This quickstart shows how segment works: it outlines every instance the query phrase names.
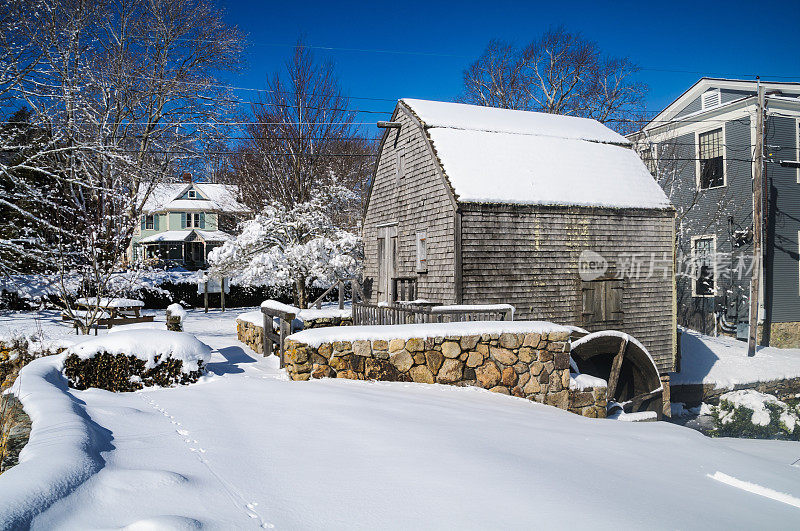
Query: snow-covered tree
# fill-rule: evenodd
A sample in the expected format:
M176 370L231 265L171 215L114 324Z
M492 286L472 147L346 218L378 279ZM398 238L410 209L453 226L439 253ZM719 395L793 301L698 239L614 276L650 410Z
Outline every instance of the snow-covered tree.
M238 66L242 47L242 34L225 22L223 13L209 0L127 0L123 2L72 0L40 0L34 13L25 8L27 0L9 0L23 19L21 23L5 24L0 16L0 42L21 42L28 47L16 54L0 54L0 95L7 94L13 104L26 109L25 123L7 118L0 135L0 209L15 216L2 219L4 248L0 250L0 269L15 273L19 255L28 256L31 243L44 242L38 260L68 279L80 275L83 294L109 296L109 276L121 266L143 205L155 185L202 159L207 137L218 138L217 125L224 125L230 96L218 80L219 73ZM64 282L62 299L69 313L74 282Z
M343 205L356 200L353 193L337 185L314 193L309 201L298 203L289 208L278 201L268 205L253 219L241 223L239 237L209 252L210 274L217 277L224 276L241 285L262 285L291 288L298 307L305 308L308 303L308 289L312 287L327 287L338 279L359 276L363 251L359 236L340 228L334 221L336 212L341 210Z

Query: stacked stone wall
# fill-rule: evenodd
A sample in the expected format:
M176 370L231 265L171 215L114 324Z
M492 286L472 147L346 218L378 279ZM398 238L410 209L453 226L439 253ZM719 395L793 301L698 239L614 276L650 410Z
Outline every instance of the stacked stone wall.
M571 388L569 391L569 403L568 410L573 413L587 417L594 418L606 418L607 396L607 387L595 387L593 388L575 389Z
M294 380L306 380L325 377L338 378L448 384L462 386L478 386L494 392L525 398L588 416L605 417L605 387L595 395L593 391L570 393L569 350L569 332L546 332L541 333L514 333L380 340L331 341L315 347L290 339L287 343L286 358L288 375Z
M263 354L263 327L242 319L237 319L237 336L238 340L244 343L254 351L259 354ZM352 317L332 317L326 318L309 319L303 322L304 329L311 329L338 326L352 326Z

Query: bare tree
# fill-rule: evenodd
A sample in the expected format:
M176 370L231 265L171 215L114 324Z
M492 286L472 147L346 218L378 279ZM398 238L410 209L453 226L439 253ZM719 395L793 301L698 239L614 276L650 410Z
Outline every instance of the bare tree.
M253 121L245 129L246 137L238 147L225 180L239 186L247 205L257 211L275 200L288 208L308 201L318 188L334 185L344 186L356 192L363 198L372 169L374 146L370 141L363 138L354 124L355 112L349 109L350 101L341 89L332 64L317 62L308 48L299 41L285 65L285 70L270 77L265 90L251 106ZM360 217L359 203L352 204L350 224Z
M203 155L204 140L224 118L228 96L217 80L218 73L238 66L242 44L241 33L226 24L221 13L209 0L122 0L118 1L44 0L40 24L26 40L37 45L38 63L15 82L14 96L31 110L32 129L45 132L37 145L7 143L3 148L6 163L0 163L0 173L14 184L12 193L0 198L0 204L25 216L38 231L52 231L57 241L52 247L62 279L63 303L71 313L71 279L78 275L87 295L107 296L110 276L120 266L146 200L154 185ZM56 223L20 205L18 198L27 194L46 202L57 215ZM48 195L41 178L58 188L60 194ZM86 326L100 313L96 307ZM22 178L32 172L37 178Z
M627 57L608 57L603 55L595 42L588 40L578 33L570 33L561 26L547 31L539 38L520 48L498 40L491 40L484 53L464 71L464 87L460 101L474 104L521 110L527 110L592 118L625 132L634 130L635 114L643 109L647 85L633 78L640 68Z

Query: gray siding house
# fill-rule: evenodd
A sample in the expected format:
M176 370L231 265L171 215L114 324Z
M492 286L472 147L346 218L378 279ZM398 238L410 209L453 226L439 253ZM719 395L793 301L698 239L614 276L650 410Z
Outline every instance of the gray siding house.
M364 219L365 287L371 303L397 301L397 282L413 283L415 297L436 303L465 304L509 303L516 307L515 320L544 320L580 326L589 330L620 329L639 339L652 354L662 375L674 369L676 336L673 263L674 210L627 140L594 120L441 102L404 99L395 107L391 126L383 136ZM648 268L657 261L657 272L633 266L644 258Z
M678 284L678 315L680 324L706 332L747 333L752 254L754 152L756 143L757 85L755 81L702 78L630 138L677 209L677 229L680 260ZM765 157L763 284L760 299L761 344L800 347L800 266L798 262L800 223L800 171L780 161L797 161L800 130L800 83L766 82Z

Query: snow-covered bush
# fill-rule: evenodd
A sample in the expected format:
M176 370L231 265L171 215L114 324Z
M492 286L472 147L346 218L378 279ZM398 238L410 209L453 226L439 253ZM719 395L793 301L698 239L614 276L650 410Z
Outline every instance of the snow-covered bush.
M208 258L213 276L225 276L231 278L232 283L243 285L261 285L292 288L297 303L302 309L307 306L309 288L330 286L336 279L359 276L363 253L361 240L358 236L336 225L333 220L337 206L353 193L339 187L335 187L323 193L318 193L309 201L288 208L278 203L269 204L253 219L240 224L240 233L237 238L211 251Z
M779 400L775 396L752 390L740 390L727 393L721 396L719 406L713 407L714 430L710 433L714 436L765 439L781 439L800 440L800 411L797 406L791 406Z
M4 390L11 386L22 367L39 357L58 354L65 349L59 342L46 342L34 337L27 337L23 335L13 334L0 336L0 390Z
M148 329L135 329L101 336L76 344L68 349L64 367L64 373L71 387L81 390L94 387L112 391L132 391L141 389L146 386L159 386L166 387L176 384L194 383L203 373L212 349L188 333Z

